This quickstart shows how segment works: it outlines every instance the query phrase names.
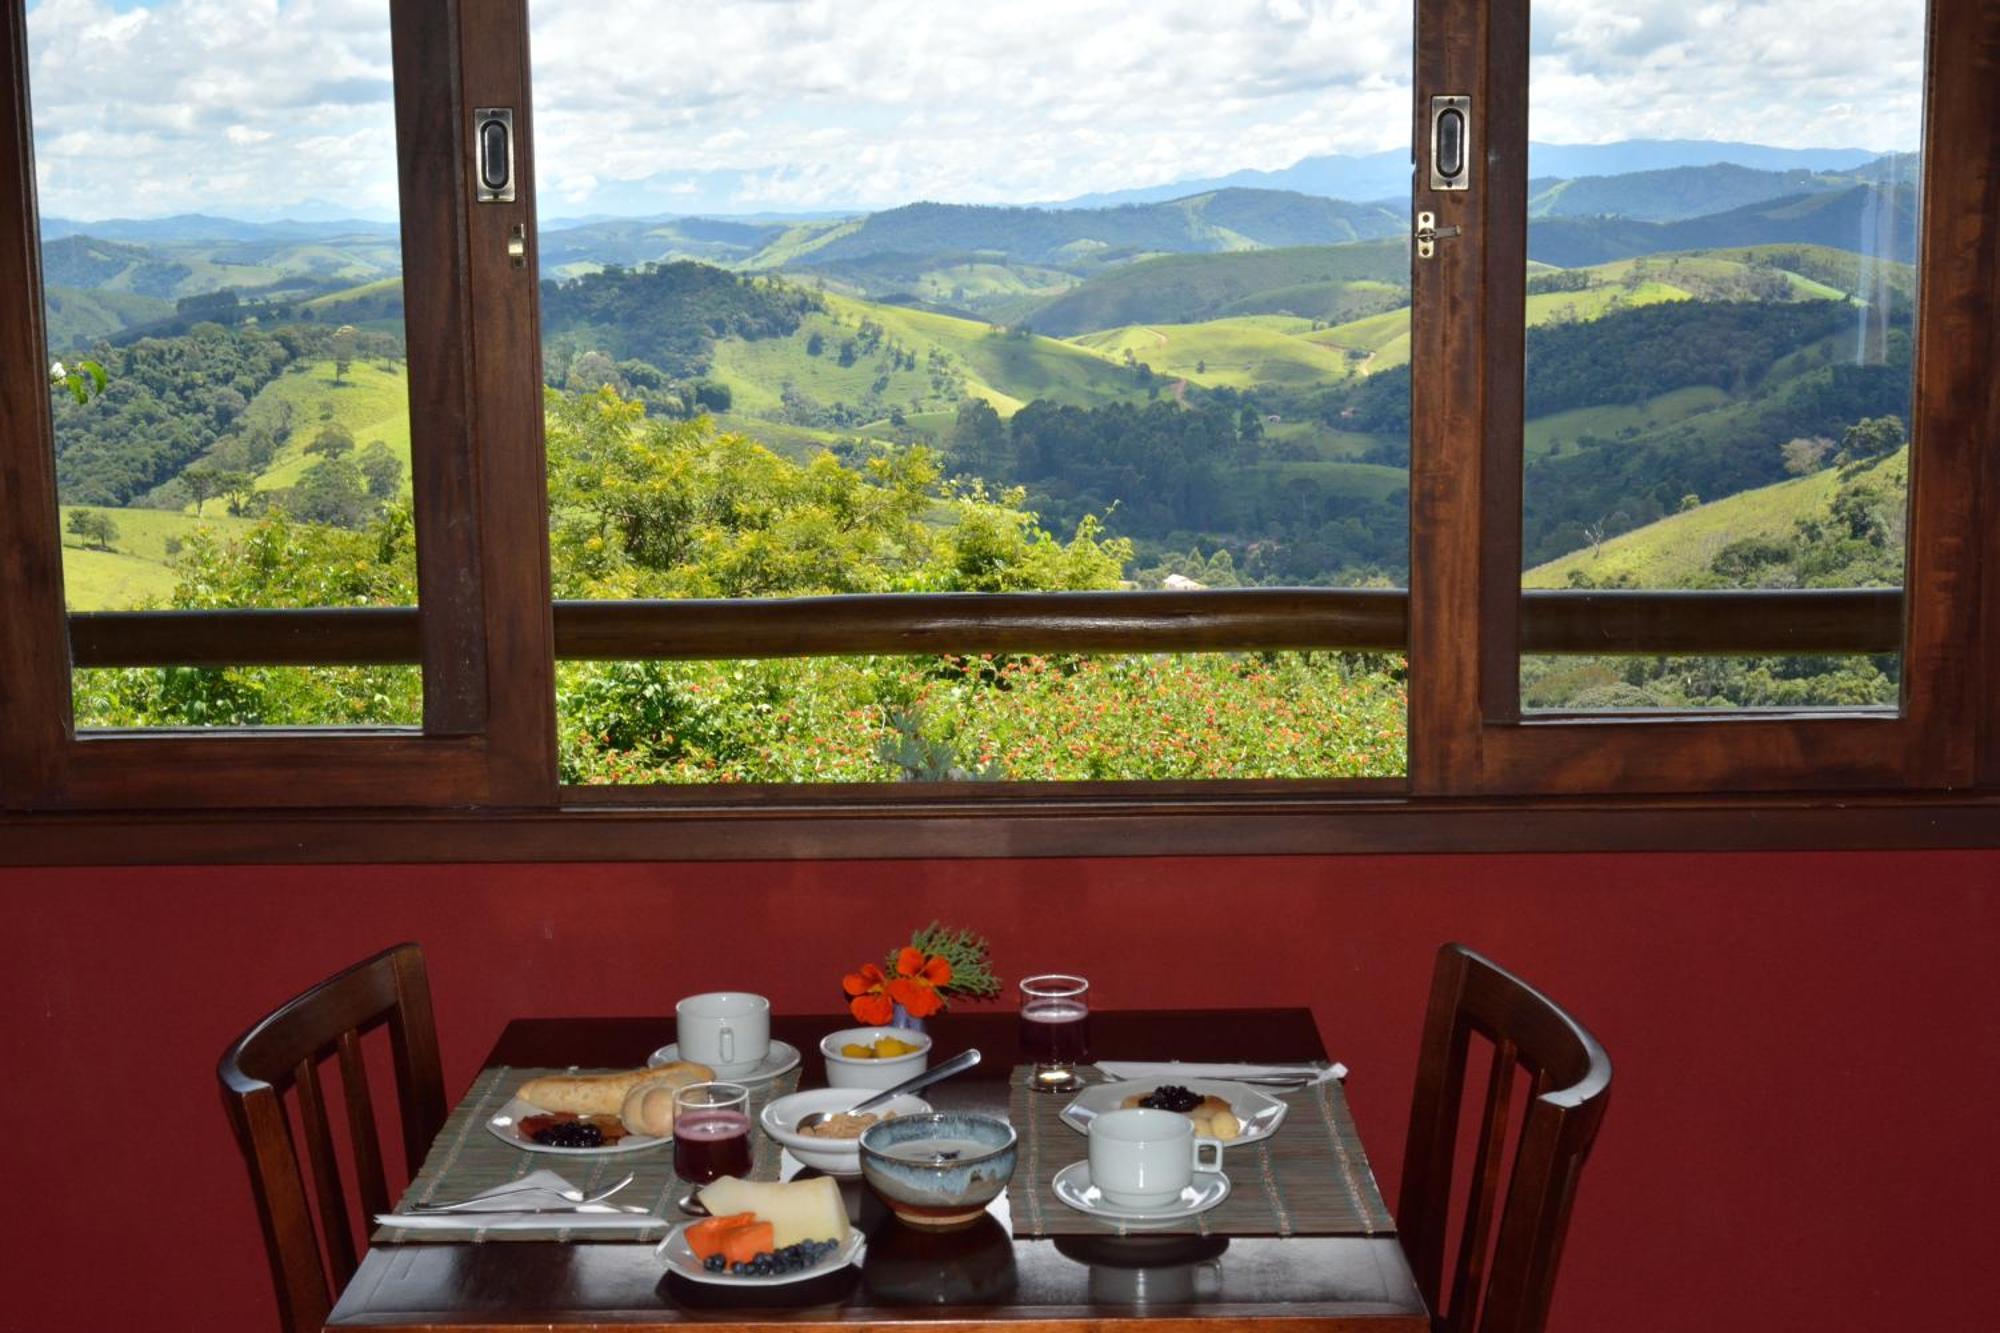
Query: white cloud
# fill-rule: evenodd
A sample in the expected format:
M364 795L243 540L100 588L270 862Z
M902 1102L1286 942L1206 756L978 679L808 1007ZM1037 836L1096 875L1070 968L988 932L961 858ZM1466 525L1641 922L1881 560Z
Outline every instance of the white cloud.
M641 206L648 196L730 197L742 208L881 206L918 198L1019 202L1286 164L1312 154L1371 151L1404 143L1408 129L1411 11L1406 0L733 0L532 0L539 166L545 214ZM395 209L395 175L386 0L40 0L30 11L32 86L44 210L83 218L198 209L268 215L313 198L378 216ZM1796 146L1913 147L1919 110L1923 0L1536 0L1531 131L1538 140L1586 143L1633 137L1727 138Z

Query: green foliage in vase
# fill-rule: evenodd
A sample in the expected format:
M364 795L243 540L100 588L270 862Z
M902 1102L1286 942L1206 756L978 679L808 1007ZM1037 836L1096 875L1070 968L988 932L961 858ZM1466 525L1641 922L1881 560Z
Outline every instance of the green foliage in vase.
M935 920L928 925L913 932L908 945L927 957L943 957L951 967L952 981L940 988L949 999L989 999L1000 995L1003 982L992 970L989 943L986 938L967 928L952 929ZM896 951L890 951L884 968L893 975Z

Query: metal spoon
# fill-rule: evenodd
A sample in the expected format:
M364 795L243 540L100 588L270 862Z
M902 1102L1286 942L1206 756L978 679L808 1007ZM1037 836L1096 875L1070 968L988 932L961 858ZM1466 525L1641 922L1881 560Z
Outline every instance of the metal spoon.
M981 1061L981 1053L973 1048L939 1065L903 1082L878 1092L844 1111L825 1111L811 1113L801 1118L793 1127L795 1132L803 1132L838 1115L859 1113L883 1104L897 1096L923 1089L975 1066Z

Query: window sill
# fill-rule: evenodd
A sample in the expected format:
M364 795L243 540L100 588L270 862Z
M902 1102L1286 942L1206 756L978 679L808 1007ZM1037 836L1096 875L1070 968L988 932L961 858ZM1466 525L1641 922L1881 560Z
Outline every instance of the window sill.
M1025 795L996 801L938 788L890 799L840 802L768 790L662 808L610 803L596 790L578 789L559 810L128 813L0 816L0 865L564 862L1707 851L1888 850L2000 847L2000 793L1933 792L1626 800L1457 801L1374 794L1275 793Z

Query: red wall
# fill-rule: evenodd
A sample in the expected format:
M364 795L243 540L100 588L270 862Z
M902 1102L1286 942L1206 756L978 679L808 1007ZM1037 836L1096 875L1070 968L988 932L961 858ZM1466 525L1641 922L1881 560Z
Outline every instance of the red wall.
M2000 853L1919 853L448 867L0 870L0 1056L15 1113L33 1112L88 1140L43 1150L18 1120L7 1140L0 1329L268 1327L273 1307L245 1176L214 1088L215 1058L248 1022L307 983L389 942L414 937L428 950L451 1092L457 1094L508 1016L664 1013L679 994L724 985L757 987L790 1011L832 1011L840 972L910 925L938 916L990 933L1001 969L1082 968L1109 1006L1311 1004L1331 1051L1354 1069L1350 1094L1391 1200L1431 952L1448 937L1468 941L1536 982L1596 1029L1618 1070L1608 1123L1586 1175L1554 1313L1560 1330L1987 1328L1995 1310L1993 1193L2000 1084Z

